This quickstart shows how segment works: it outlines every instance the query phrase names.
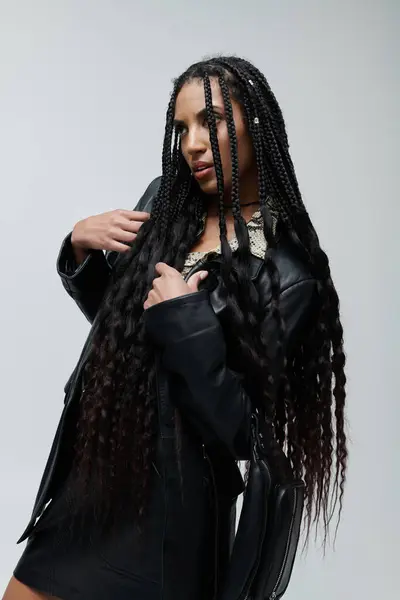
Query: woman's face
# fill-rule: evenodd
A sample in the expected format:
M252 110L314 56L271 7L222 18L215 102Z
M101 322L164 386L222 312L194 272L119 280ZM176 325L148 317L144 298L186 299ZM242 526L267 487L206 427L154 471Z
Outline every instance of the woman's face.
M183 155L187 163L203 192L212 195L217 194L217 176L213 166L214 160L209 135L206 113L203 80L195 79L185 84L177 96L175 114L175 124L181 135L181 146ZM216 78L211 78L212 100L216 119L219 148L223 170L225 191L231 190L232 176L229 134L226 121L222 94ZM255 165L253 145L246 126L241 105L231 97L238 146L239 176L241 187L248 177L253 177Z

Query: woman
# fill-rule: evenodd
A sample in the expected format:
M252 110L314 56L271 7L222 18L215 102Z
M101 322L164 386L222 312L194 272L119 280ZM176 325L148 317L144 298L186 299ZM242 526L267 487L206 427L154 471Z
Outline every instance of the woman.
M304 207L289 152L282 112L264 76L251 64L239 58L218 57L193 65L176 80L167 113L162 177L152 182L135 211L115 211L80 221L62 246L57 266L65 288L93 325L79 361L66 386L65 405L31 519L20 541L29 540L3 600L57 597L64 599L214 599L224 581L232 539L235 501L244 486L235 461L250 458L250 416L256 408L264 417L270 447L284 447L295 475L305 480L307 530L315 519L327 529L336 501L342 502L347 457L344 427L345 378L339 305L327 259Z

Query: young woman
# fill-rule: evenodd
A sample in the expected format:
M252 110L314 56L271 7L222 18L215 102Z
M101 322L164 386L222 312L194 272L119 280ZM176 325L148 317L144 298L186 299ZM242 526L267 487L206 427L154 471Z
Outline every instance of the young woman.
M93 325L77 365L66 386L65 406L29 523L20 541L29 539L3 600L56 597L64 599L195 600L215 598L224 581L234 528L233 507L244 486L236 461L250 458L250 415L256 408L264 418L270 448L281 446L288 456L294 475L305 479L307 524L321 521L326 531L337 500L342 503L347 457L344 424L345 378L339 304L327 260L303 203L291 159L282 112L264 76L251 64L239 58L219 57L193 65L176 80L167 112L161 177L150 184L135 211L117 210L80 221L64 242L57 264L64 287Z

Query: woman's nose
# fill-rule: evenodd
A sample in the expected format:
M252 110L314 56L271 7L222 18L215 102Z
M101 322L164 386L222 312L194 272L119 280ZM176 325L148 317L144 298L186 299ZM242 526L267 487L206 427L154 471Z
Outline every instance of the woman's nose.
M194 129L188 131L186 138L187 147L186 148L187 152L192 156L196 154L203 152L207 149L207 144L209 141L207 137L196 128L192 128Z

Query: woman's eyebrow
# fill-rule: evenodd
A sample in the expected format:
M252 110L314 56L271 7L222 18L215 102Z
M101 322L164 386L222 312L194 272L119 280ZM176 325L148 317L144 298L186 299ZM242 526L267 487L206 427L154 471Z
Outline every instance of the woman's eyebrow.
M196 114L196 118L203 118L207 116L207 109L203 108ZM178 126L186 124L184 120L177 119L174 119L174 126ZM218 111L220 112L223 110L219 105L213 104L212 107L213 109Z

